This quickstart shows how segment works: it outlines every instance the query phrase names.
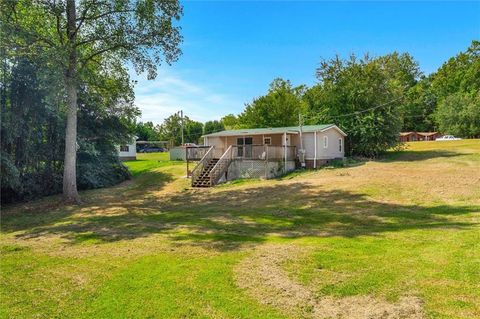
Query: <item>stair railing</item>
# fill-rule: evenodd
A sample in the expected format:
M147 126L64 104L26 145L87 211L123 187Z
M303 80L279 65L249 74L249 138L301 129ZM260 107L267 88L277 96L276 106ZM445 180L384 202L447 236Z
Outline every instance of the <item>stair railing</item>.
M192 187L195 181L196 181L203 171L205 167L208 163L213 157L214 152L213 151L214 147L212 146L211 146L192 171L191 173L192 183Z
M216 185L218 181L221 177L227 170L233 158L232 145L230 145L214 166L210 172L209 177L210 175L210 185L212 186Z

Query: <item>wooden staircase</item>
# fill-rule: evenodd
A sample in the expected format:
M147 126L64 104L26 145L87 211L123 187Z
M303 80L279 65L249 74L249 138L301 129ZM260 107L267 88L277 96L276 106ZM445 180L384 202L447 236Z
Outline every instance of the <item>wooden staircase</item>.
M211 181L210 174L212 170L219 160L218 158L211 158L203 168L199 176L192 180L192 187L209 187L213 186Z

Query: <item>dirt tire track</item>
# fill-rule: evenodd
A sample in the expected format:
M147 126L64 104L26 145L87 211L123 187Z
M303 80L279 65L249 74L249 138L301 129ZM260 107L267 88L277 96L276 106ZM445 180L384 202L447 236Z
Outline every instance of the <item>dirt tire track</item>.
M403 297L395 304L368 296L356 296L340 298L335 298L326 296L317 298L313 291L291 279L281 266L284 262L304 257L308 254L308 250L295 245L265 245L257 248L254 254L243 260L235 269L237 284L262 303L270 305L295 318L313 318L317 319L326 318L371 319L377 318L388 319L418 319L423 318L422 301L416 297Z

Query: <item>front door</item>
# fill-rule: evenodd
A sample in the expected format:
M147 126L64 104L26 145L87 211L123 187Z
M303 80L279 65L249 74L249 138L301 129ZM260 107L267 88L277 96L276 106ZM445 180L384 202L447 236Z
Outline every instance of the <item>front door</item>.
M253 138L251 137L244 137L240 138L237 138L237 146L238 144L237 152L237 156L240 157L251 158L252 154L252 150Z

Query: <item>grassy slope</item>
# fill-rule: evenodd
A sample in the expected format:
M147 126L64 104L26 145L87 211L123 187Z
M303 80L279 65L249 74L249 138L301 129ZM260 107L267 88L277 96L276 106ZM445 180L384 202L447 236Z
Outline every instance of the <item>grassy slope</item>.
M82 194L84 204L79 207L63 207L56 197L4 209L2 218L1 299L0 317L115 317L282 318L286 315L256 299L236 286L233 266L249 255L253 246L269 243L295 243L309 248L311 253L305 258L284 265L292 276L319 294L336 296L371 295L396 300L405 294L422 297L427 315L440 318L480 318L480 140L449 141L410 143L406 151L389 154L385 159L352 167L294 174L279 180L234 183L207 190L190 190L183 163L166 161L166 154L141 154L138 161L127 163L135 176L133 181L110 189L87 191Z

